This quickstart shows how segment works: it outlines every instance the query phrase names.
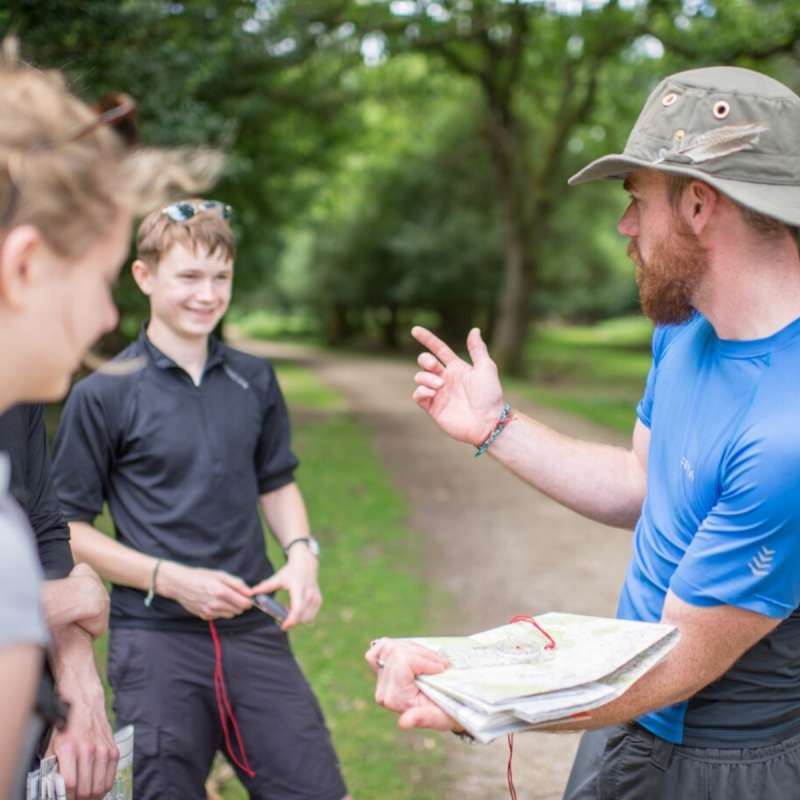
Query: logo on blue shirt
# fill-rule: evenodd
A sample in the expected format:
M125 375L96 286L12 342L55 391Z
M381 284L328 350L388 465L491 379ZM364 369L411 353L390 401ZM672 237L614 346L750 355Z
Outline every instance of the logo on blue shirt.
M775 550L771 550L763 545L758 554L750 561L748 565L753 575L757 577L767 575L772 565L774 558Z

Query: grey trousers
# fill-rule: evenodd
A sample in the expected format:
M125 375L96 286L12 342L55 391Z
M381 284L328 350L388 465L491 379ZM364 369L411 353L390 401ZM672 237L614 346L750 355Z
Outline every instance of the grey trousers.
M620 725L583 734L564 796L565 800L800 800L800 736L795 736L777 745L750 749L720 749L687 747L674 745L636 725Z
M287 638L275 625L256 630L221 634L222 662L227 693L254 776L242 771L230 757L214 685L216 658L211 635L112 628L109 641L108 677L115 691L114 706L118 725L134 724L134 799L139 800L206 800L205 784L216 750L226 755L252 800L339 800L348 794L320 708L291 652ZM229 736L238 759L242 755L229 722Z

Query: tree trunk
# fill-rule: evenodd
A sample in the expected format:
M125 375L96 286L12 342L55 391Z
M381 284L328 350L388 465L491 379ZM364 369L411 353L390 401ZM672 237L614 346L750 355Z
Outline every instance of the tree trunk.
M344 306L340 304L339 304L325 310L324 315L324 332L326 344L335 346L341 344L352 334L352 330L348 316L348 309Z
M393 306L387 309L387 314L385 319L381 320L380 324L383 346L388 349L395 350L399 348L398 329L398 309Z
M518 375L522 374L524 366L524 348L530 315L530 283L528 266L526 262L526 236L520 199L514 172L514 163L520 163L516 157L516 142L510 115L499 110L491 110L490 115L490 139L496 179L499 204L505 232L505 258L504 277L498 304L498 313L491 346L493 357L501 372Z

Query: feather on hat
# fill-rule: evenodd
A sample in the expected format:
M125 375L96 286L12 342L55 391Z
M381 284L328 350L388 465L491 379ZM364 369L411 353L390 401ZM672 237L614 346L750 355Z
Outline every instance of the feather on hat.
M630 135L623 153L597 159L570 179L571 185L597 179L624 179L625 173L639 169L652 169L699 179L709 184L741 205L790 225L800 227L800 97L781 83L754 71L732 67L713 67L679 73L662 81L651 94Z

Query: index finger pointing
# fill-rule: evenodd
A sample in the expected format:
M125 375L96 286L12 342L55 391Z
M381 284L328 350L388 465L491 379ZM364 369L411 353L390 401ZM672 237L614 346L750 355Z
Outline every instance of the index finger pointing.
M450 363L459 359L457 355L451 348L435 335L426 329L416 325L411 331L412 336L421 344L425 347L446 366Z

